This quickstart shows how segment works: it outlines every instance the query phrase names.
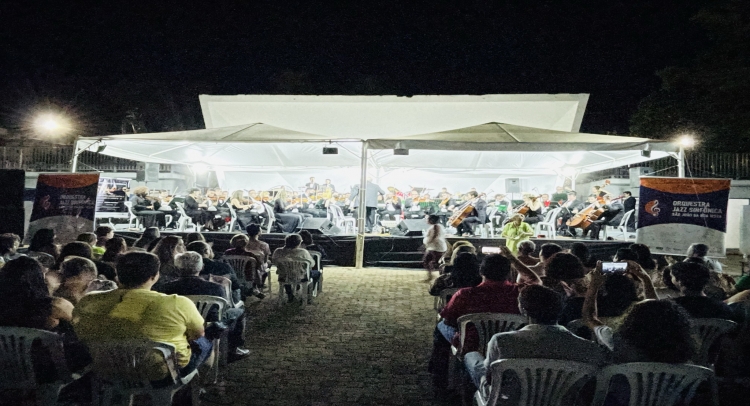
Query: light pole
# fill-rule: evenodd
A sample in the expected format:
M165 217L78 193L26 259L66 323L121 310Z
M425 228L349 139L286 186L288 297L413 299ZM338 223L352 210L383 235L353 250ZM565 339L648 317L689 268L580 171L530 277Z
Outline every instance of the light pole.
M695 145L695 141L693 137L689 135L684 135L679 139L678 166L678 178L685 178L685 148L691 148Z

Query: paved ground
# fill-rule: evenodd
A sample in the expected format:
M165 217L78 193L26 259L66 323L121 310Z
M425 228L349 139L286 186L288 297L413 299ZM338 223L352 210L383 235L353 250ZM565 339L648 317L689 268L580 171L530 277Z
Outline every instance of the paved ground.
M303 309L296 305L279 306L275 296L263 300L249 299L248 311L252 318L249 324L248 346L252 351L252 356L227 366L225 383L208 388L203 405L244 405L255 404L278 405L433 405L429 376L426 370L435 320L427 284L421 282L425 276L424 271L372 268L361 270L339 267L325 268L324 291L314 304Z

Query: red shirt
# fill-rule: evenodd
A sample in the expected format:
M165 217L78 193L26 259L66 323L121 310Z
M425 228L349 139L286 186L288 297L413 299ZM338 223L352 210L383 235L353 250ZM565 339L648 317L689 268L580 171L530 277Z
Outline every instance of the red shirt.
M486 280L475 287L461 289L454 294L449 302L440 313L447 325L458 328L457 319L461 316L474 313L502 313L519 314L518 302L519 286L509 281L498 281ZM473 326L469 325L467 329L467 335L463 352L474 351L478 350L479 338ZM457 332L453 340L455 346L458 342L459 332Z

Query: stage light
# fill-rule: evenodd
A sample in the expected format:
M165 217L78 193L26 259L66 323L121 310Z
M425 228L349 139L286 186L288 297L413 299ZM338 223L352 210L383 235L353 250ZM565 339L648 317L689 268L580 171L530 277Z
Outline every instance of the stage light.
M36 130L42 133L52 135L58 135L62 134L68 130L69 126L66 120L61 116L51 113L48 113L37 116L33 123Z
M642 151L641 152L641 156L646 157L648 157L647 158L651 156L651 145L648 143L646 143Z
M690 135L682 135L679 139L679 143L682 147L687 148L692 148L695 144L695 138Z
M409 151L401 142L397 142L393 151L395 156L396 155L409 155Z
M202 174L208 172L209 168L208 165L201 163L197 163L192 165L192 167L193 171L197 174Z
M337 155L338 153L338 148L336 147L323 147L323 155Z

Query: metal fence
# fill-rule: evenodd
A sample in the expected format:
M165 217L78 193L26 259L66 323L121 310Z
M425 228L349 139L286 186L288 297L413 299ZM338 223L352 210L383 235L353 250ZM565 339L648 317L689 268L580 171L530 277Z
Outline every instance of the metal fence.
M32 172L65 172L70 171L73 154L73 146L27 146L23 147L2 147L0 167L4 169L22 169ZM113 157L89 151L85 151L78 156L78 171L83 172L95 171L112 172L136 172L137 162L130 160ZM171 172L171 165L161 164L159 172Z
M745 180L750 179L750 153L688 153L686 155L686 176L708 178L714 177L719 178L728 178L736 180ZM577 181L582 182L616 178L629 178L629 167L649 167L653 169L652 174L658 176L677 177L677 162L674 158L668 157L646 162L589 173L581 176Z

